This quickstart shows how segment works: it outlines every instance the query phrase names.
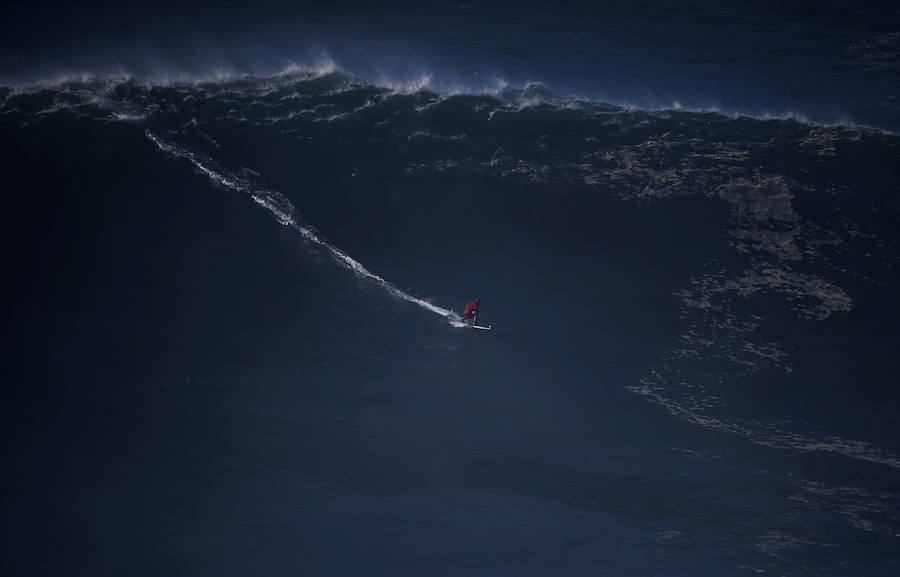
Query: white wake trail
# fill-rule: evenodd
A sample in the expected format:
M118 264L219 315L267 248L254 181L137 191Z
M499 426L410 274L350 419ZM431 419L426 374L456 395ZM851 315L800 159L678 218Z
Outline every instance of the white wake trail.
M413 303L427 310L446 318L452 323L458 319L458 315L452 311L438 306L402 291L383 278L369 271L360 263L316 234L312 229L302 224L297 217L297 211L290 201L281 193L258 186L239 176L217 167L214 161L202 155L162 139L146 129L145 134L163 152L189 161L203 174L216 183L227 188L246 194L255 202L265 208L283 225L293 229L310 242L326 250L337 263L350 270L358 277L377 284L394 297Z

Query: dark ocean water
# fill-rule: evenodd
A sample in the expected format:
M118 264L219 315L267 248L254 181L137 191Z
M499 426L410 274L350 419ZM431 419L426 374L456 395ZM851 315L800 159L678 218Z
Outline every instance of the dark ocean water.
M900 436L898 430L900 156L896 11L887 4L719 4L694 2L549 6L402 4L387 8L261 5L141 12L146 7L13 8L0 69L0 123L7 307L4 315L4 575L896 575L900 568ZM490 333L459 327L461 305L478 295Z

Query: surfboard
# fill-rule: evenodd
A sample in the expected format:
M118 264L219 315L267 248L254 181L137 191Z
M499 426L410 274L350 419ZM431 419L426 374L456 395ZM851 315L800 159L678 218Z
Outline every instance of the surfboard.
M491 325L485 326L475 325L471 325L471 328L475 329L484 330L491 330Z

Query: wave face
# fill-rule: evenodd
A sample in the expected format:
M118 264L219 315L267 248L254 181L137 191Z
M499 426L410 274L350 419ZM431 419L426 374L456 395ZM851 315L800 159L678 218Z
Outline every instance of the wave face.
M130 78L87 77L0 91L8 257L13 274L6 351L16 389L9 404L12 485L5 509L17 533L9 574L20 574L43 551L41 570L66 575L89 563L116 572L286 573L301 565L323 573L419 574L421 567L443 567L447 573L596 574L599 565L647 574L885 574L898 562L900 445L896 433L900 206L900 137L874 129L673 109L648 111L558 95L539 82L457 92L434 89L426 78L413 83L370 82L325 63L262 76L243 75L212 81L146 83ZM479 295L490 334L460 327L458 311Z

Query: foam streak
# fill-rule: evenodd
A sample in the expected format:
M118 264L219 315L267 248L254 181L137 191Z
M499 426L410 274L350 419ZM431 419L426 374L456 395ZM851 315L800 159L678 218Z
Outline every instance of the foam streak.
M454 322L459 318L453 311L440 307L402 291L383 278L369 271L359 262L322 238L310 227L306 226L300 222L295 208L285 196L276 191L257 186L241 177L216 166L214 161L202 155L162 139L147 130L144 134L164 153L187 160L199 171L216 184L248 195L255 202L269 211L281 224L297 231L303 238L327 251L336 263L352 271L357 277L380 286L392 296L412 303Z

